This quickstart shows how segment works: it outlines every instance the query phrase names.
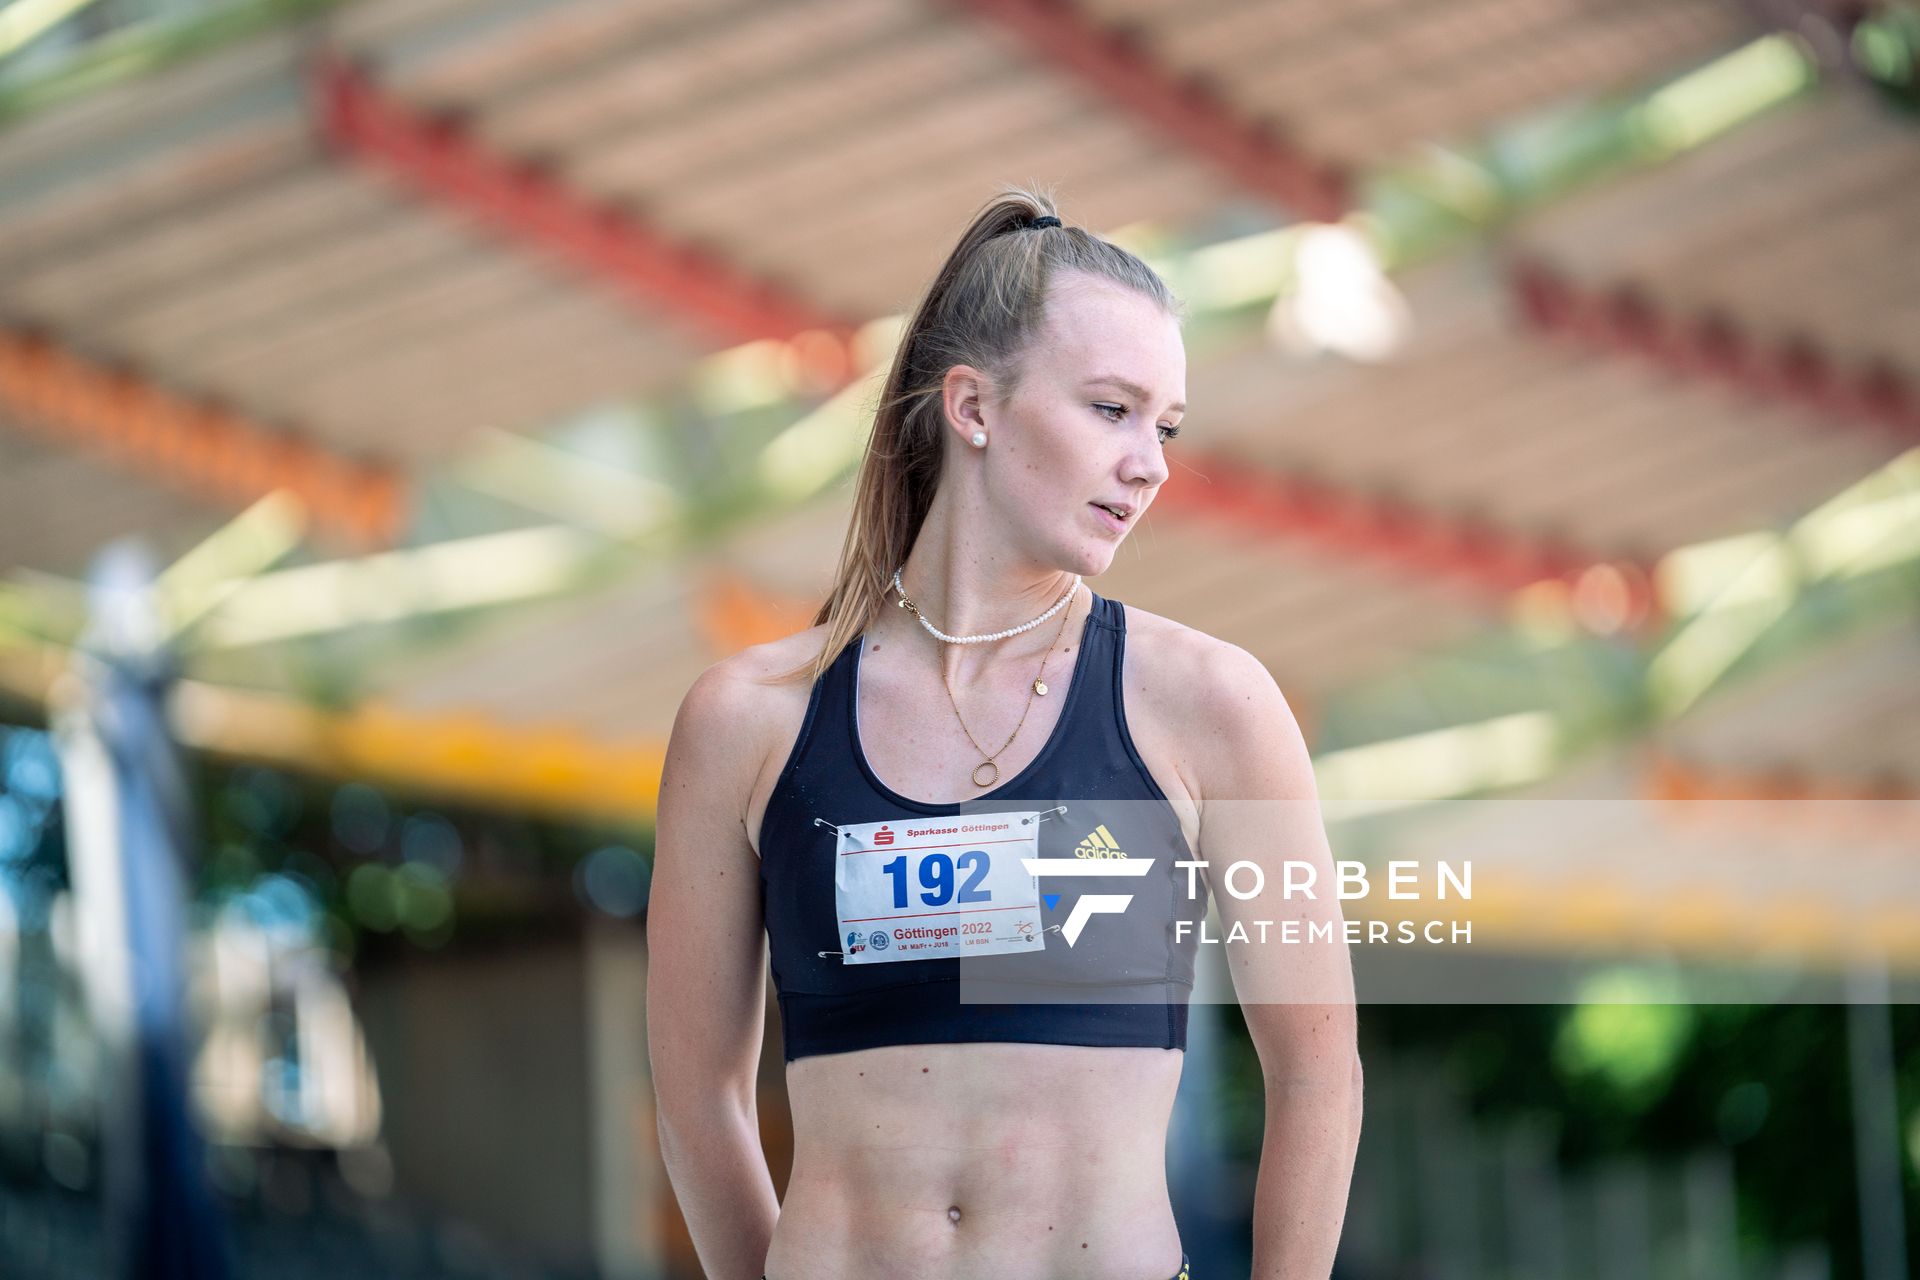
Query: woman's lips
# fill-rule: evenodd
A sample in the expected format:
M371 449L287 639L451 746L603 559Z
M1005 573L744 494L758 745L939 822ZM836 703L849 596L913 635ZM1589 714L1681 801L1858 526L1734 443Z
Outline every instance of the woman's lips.
M1089 508L1095 512L1097 517L1112 533L1125 533L1126 522L1121 520L1099 504L1089 503Z

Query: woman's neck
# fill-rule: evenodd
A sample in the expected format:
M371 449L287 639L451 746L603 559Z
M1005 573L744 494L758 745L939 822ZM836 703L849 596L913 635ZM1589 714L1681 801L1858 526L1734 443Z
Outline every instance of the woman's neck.
M1074 574L1056 570L1004 574L962 556L943 558L920 555L918 546L900 573L907 595L932 625L952 636L980 635L1020 626L1047 612L1074 583ZM949 645L930 635L909 610L890 606L869 630L879 644L896 643L938 664L954 689L974 683L984 671L1029 658L1035 661L1065 633L1059 614L1016 636L969 645ZM1091 592L1082 589L1061 609L1069 629L1075 618L1084 618ZM889 593L889 600L897 607L898 597Z

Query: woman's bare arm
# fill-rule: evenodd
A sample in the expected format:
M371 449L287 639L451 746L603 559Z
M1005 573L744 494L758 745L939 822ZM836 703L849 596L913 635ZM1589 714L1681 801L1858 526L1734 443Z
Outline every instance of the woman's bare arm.
M763 1027L765 950L757 861L744 824L748 798L761 762L754 735L753 690L746 676L724 661L703 673L683 700L667 748L656 821L656 850L647 924L649 954L647 1028L662 1157L701 1263L710 1280L759 1280L780 1209L758 1130L756 1086Z
M1330 1274L1345 1215L1361 1124L1362 1088L1352 970L1312 765L1295 717L1266 668L1244 650L1215 641L1199 711L1209 725L1202 774L1200 850L1218 904L1223 937L1242 922L1248 941L1224 941L1230 971L1262 1069L1266 1092L1264 1137L1255 1194L1252 1276L1257 1280L1322 1280ZM1252 862L1265 874L1262 891L1243 901L1226 890L1228 867L1235 862ZM1289 860L1297 884L1311 867L1317 898L1285 895ZM1253 890L1255 873L1243 868L1230 882L1243 893ZM1293 921L1300 940L1282 942L1287 921ZM1315 924L1322 930L1321 941L1310 941Z

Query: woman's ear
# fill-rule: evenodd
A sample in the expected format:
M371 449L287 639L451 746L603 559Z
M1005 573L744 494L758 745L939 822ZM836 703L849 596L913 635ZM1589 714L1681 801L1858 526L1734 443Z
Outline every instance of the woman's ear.
M985 373L969 365L955 365L948 370L942 384L943 414L947 427L970 444L975 434L988 430L983 409L991 390L991 380Z

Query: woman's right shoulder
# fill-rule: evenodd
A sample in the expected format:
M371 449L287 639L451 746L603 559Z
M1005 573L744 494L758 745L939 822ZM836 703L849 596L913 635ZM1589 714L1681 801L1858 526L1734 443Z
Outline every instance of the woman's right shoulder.
M826 639L829 624L822 623L774 640L748 646L708 666L688 691L686 701L699 703L703 709L727 711L743 710L741 703L754 704L764 700L775 703L785 700L781 695L797 690L801 703L807 701L811 684L801 676L782 681L779 677L815 659Z
M829 630L825 623L767 642L749 646L707 667L695 680L682 701L673 729L676 738L684 731L708 740L724 740L739 744L744 737L765 736L768 741L758 744L768 751L782 735L790 742L805 715L812 685L803 676L785 680L777 678L811 661L819 652Z
M775 640L750 646L709 666L696 679L681 702L669 742L663 788L694 776L704 779L701 791L708 796L725 795L749 830L758 829L753 815L763 807L769 787L769 772L790 753L804 722L813 685L802 677L782 681L777 677L812 660L826 639L827 626L823 624Z

